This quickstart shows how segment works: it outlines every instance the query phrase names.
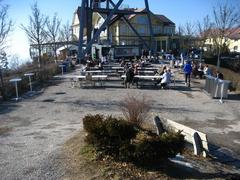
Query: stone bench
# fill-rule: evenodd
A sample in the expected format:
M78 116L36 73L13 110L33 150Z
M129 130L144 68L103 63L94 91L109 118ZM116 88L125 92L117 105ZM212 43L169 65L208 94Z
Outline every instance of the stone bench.
M184 135L185 142L186 141L190 143L193 144L194 152L195 155L203 155L203 157L206 157L209 151L208 144L207 135L201 132L184 125L181 124L168 119L162 118L160 120L159 116L155 116L154 119L154 123L157 129L157 133L158 135L162 133L166 130L172 130L176 132L180 131L182 135Z

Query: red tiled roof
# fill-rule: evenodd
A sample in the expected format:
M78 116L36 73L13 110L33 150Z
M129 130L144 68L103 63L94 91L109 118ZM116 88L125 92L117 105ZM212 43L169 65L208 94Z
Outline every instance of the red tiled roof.
M234 40L240 39L240 28L234 28L230 30L230 34L227 36L231 39L236 39Z
M240 39L240 28L232 28L228 30L225 30L225 37L227 37L231 39L236 40ZM205 34L203 33L211 34L215 34L217 35L220 31L220 29L216 29L212 28L214 29L210 29L207 31L202 33Z
M165 23L169 23L175 25L175 23L174 23L169 19L165 16L163 15L156 14L155 16L161 20L161 21Z

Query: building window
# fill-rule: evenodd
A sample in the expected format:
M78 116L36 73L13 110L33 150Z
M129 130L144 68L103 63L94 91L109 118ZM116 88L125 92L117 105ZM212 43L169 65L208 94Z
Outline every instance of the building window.
M167 51L167 45L166 40L163 40L162 43L162 49L165 51Z
M142 27L138 28L138 30L137 30L139 34L146 34L146 28L144 26L140 26Z
M136 22L139 24L147 24L148 22L148 20L146 16L139 16L136 18Z
M121 34L125 34L125 36L128 32L128 27L124 25L122 25L121 27L120 25L120 30Z
M157 41L157 51L160 52L162 48L161 47L161 41Z
M154 34L160 34L161 32L161 26L159 25L155 25L157 26L153 26L153 30Z
M174 34L174 28L170 27L165 27L164 30L164 34L166 34L170 35Z

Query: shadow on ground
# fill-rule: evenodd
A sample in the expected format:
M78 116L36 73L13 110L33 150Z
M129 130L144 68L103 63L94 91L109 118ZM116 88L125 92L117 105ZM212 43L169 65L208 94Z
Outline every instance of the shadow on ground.
M235 100L240 101L240 94L229 94L228 96L228 100Z
M14 110L20 106L15 102L2 102L4 103L0 103L0 114L5 114L10 112Z
M209 142L209 147L210 155L213 156L216 161L217 162L221 162L223 164L234 166L235 168L240 169L240 159L233 157L233 156L230 151L229 151L226 149L220 147L214 144L210 143Z
M214 173L210 173L200 172L197 168L184 166L184 165L177 164L169 161L165 161L160 164L161 165L155 166L142 166L136 165L139 167L145 170L152 172L161 172L165 174L171 178L182 179L214 179L223 178L225 179L233 177L235 178L235 177L239 178L240 176L239 174L226 174L221 171L216 172Z

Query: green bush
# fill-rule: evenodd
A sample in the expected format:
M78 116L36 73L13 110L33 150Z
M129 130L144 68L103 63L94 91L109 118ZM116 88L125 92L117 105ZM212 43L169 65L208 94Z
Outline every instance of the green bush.
M130 143L123 143L119 148L119 150L118 159L122 161L129 162L133 162L135 158L134 157L135 147L136 149L135 145L134 145Z
M137 131L133 124L130 122L125 121L124 119L120 119L114 118L111 116L110 116L106 118L105 123L107 132L110 137L118 137L121 141L129 140L135 137L137 133Z
M95 146L97 150L102 151L107 154L117 157L119 153L119 148L124 144L129 144L131 139L135 137L137 133L137 130L135 129L133 124L122 119L112 118L114 117L110 116L104 119L104 116L98 114L96 115L88 115L83 118L83 125L84 129L88 132L88 134L85 139L86 142Z
M99 114L95 114L97 115L86 115L83 119L83 127L88 133L93 134L100 134L103 132L101 132L104 125L103 120L104 122L104 116Z
M174 157L178 153L183 151L184 145L184 136L180 134L180 132L177 133L173 132L165 133L158 137L157 134L150 133L146 130L140 130L132 123L120 118L115 118L111 116L106 117L105 119L103 115L96 114L98 115L88 115L83 118L83 126L87 133L88 133L85 139L86 143L93 145L98 152L106 155L110 155L117 160L134 162L140 164L147 164L158 163L162 160L170 157Z
M184 137L181 133L180 131L176 133L174 132L163 133L160 137L161 141L166 145L169 150L167 152L167 156L169 157L173 157L178 153L182 153L183 150L185 145L184 138Z
M135 160L137 163L142 164L152 164L157 163L170 157L173 157L178 153L182 152L185 143L184 142L184 136L179 133L169 132L171 133L164 133L163 135L159 136L155 135L150 137L149 136L144 138L138 143L136 144L135 155L134 153Z

